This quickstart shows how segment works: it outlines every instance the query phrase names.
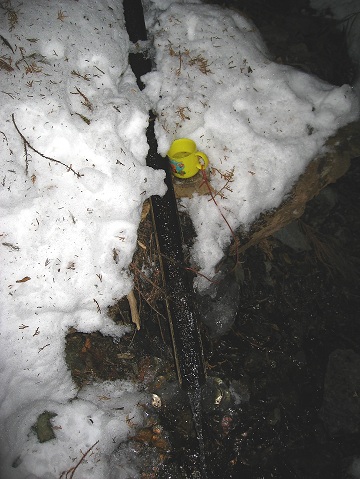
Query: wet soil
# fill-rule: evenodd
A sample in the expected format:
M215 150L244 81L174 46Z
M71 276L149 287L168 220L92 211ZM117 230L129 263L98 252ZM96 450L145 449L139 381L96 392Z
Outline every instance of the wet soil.
M335 184L327 187L309 203L302 218L262 243L247 250L235 267L231 258L222 266L230 272L223 278L217 299L198 297L198 305L204 320L202 331L208 379L203 391L203 427L209 478L346 479L353 477L349 468L360 450L360 208L360 158L353 160L348 173ZM98 379L131 379L141 383L145 390L158 396L156 407L148 405L149 422L141 431L135 431L131 441L133 454L142 465L142 478L197 478L198 446L187 396L178 388L165 310L163 290L150 214L144 216L139 232L139 247L132 266L142 322L140 331L133 330L118 341L95 333L89 335L70 330L67 339L67 362L78 387ZM316 32L329 35L334 23L321 18L321 30L309 21L312 13L306 2L279 2L226 2L250 14L260 29L278 61L296 64L335 84L351 81L354 72L346 55L341 54L337 64L322 53ZM131 324L129 307L125 299L108 310L115 322ZM186 242L190 245L191 229L188 218L182 216ZM334 32L334 42L340 46L338 33ZM220 314L227 323L217 321ZM329 43L322 40L323 51Z
M346 176L309 204L292 237L292 248L274 238L248 252L242 265L245 275L241 288L241 297L238 313L231 332L217 341L209 362L213 367L210 372L227 381L231 390L243 398L238 407L230 406L227 410L216 412L211 421L218 420L218 437L213 436L213 446L220 438L224 448L212 451L214 477L335 478L351 477L346 471L360 447L358 383L344 380L344 366L350 353L359 359L360 329L359 307L360 297L358 265L360 224L358 214L359 201L360 161L356 159ZM360 374L356 360L349 374L356 377ZM225 466L223 461L226 453L228 457L228 472L222 476ZM231 422L225 420L225 429L221 425L228 416ZM345 399L356 404L346 405ZM308 244L304 252L304 239ZM337 357L330 362L336 351Z
M238 284L235 320L226 334L214 322L202 328L208 376L203 402L203 423L209 478L325 478L329 479L350 478L349 467L360 449L360 393L358 380L360 372L360 291L359 274L360 252L360 159L354 159L348 173L334 185L325 188L321 194L309 203L302 218L279 233L265 242L248 250L235 269L223 281L229 290ZM67 357L74 378L79 386L95 380L126 378L140 382L149 393L158 395L163 403L159 409L149 407L149 424L141 431L134 432L134 457L144 459L143 478L190 478L198 462L198 447L187 397L178 387L165 317L160 293L154 298L150 295L139 296L142 320L141 331L128 333L118 342L97 333L87 335L73 331L68 332ZM127 304L124 300L112 313L115 320L130 324L131 320ZM234 305L219 299L224 315L234 312ZM154 433L154 423L160 432Z

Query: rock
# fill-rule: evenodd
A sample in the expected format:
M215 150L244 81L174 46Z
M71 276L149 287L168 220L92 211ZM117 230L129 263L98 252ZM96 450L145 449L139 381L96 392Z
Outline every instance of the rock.
M240 296L240 287L238 283L234 281L232 276L226 276L220 279L218 284L211 284L209 288L202 294L197 294L197 303L202 322L209 328L209 333L212 338L218 338L227 333L231 328L236 318Z
M290 247L295 251L307 251L311 250L311 246L305 235L301 230L297 222L292 222L282 228L274 233L274 237L280 241L285 245Z

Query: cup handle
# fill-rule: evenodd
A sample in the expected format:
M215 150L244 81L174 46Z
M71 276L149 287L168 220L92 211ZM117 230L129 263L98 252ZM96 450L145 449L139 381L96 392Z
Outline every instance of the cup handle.
M198 158L198 163L196 166L199 170L203 170L206 169L209 163L209 161L207 155L201 152L197 151L195 154Z

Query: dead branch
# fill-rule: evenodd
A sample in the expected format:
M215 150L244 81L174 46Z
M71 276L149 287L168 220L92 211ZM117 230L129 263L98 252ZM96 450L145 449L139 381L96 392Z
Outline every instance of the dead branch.
M239 261L239 239L236 235L233 229L220 208L215 198L216 195L214 195L210 186L210 184L206 174L206 171L202 169L201 172L202 173L204 182L208 188L209 194L210 192L211 199L215 204L220 214L227 226L229 230L234 241L235 253L236 259L234 268L238 263Z
M71 468L67 471L62 472L59 478L60 479L73 479L74 475L76 470L84 460L85 458L90 452L99 442L99 440L98 440L84 453L78 462L75 466Z
M158 310L152 303L151 298L147 297L140 289L137 285L136 288L136 289L138 293L141 298L139 299L143 299L154 312L160 317L166 321L167 321L167 317Z
M26 177L28 174L29 161L28 150L27 145L25 141L23 140L24 149L25 157L25 171Z
M140 330L140 317L137 306L137 303L133 290L127 295L127 299L129 303L132 321L136 326L137 330Z
M85 94L80 91L78 87L74 87L76 88L76 92L70 92L71 94L76 95L80 95L83 99L84 100L80 102L91 111L93 110L93 107L90 101L86 96Z
M85 74L83 75L78 72L79 71L73 70L72 69L71 74L79 78L81 78L85 80L86 81L90 81L89 74Z
M231 187L229 186L234 180L234 166L230 171L226 171L225 173L222 172L218 169L213 167L211 172L217 173L219 174L221 178L225 181L225 183L221 188L220 190L215 192L214 197L215 199L218 195L219 196L223 199L227 199L224 193L224 189L225 190L232 192ZM211 201L212 199L208 200Z
M47 156L43 154L32 146L29 142L21 132L16 124L14 114L12 114L12 121L16 130L20 136L24 144L25 154L25 160L26 166L25 171L27 175L28 169L28 157L27 148L29 148L43 158L61 165L67 168L68 171L72 171L79 179L82 176L79 172L75 171L72 167L72 165L68 165L60 161L53 158Z

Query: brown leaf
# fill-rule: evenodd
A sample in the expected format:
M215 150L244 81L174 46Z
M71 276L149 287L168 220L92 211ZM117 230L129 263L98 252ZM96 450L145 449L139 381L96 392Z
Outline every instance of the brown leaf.
M16 283L23 283L29 281L31 278L27 276L25 276L25 277L21 279L16 281Z
M91 341L89 337L86 337L85 343L81 350L82 353L86 353L91 347Z

